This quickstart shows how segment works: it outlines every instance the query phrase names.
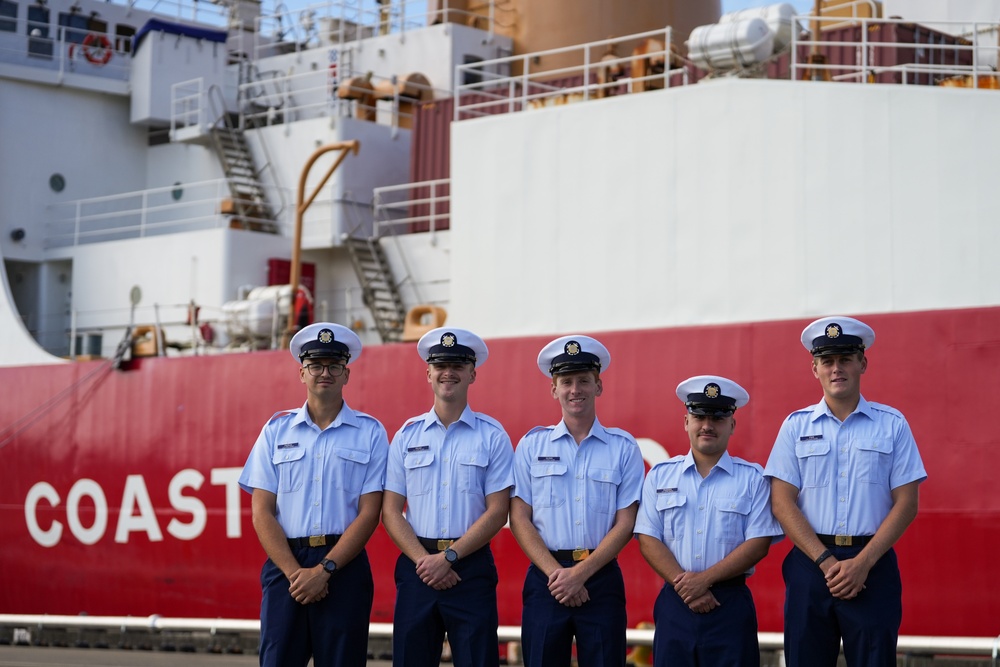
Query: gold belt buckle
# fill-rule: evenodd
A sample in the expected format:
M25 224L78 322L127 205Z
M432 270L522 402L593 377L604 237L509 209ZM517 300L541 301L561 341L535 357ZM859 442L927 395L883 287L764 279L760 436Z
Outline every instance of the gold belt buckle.
M454 540L440 539L437 542L437 548L438 552L447 550L453 544Z
M835 535L835 542L836 546L852 546L852 536L846 535Z
M572 560L576 562L582 561L589 557L590 553L590 549L574 549L572 553Z
M309 547L318 547L326 545L326 539L325 535L320 535L316 536L309 536Z

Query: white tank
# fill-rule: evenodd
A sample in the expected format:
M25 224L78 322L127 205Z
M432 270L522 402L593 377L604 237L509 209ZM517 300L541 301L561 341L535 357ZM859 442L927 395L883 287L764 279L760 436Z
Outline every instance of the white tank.
M687 42L689 59L702 66L711 69L721 70L748 66L764 61L773 54L774 35L762 18L754 18L739 21L701 26L693 30Z
M729 23L756 18L762 18L774 35L774 52L782 51L791 41L793 26L798 29L797 23L793 19L796 12L794 6L788 3L780 3L762 7L748 8L724 14L720 18L719 23Z
M252 288L245 299L226 302L222 307L225 316L226 332L233 345L249 345L255 347L267 341L284 330L285 321L291 302L289 284Z

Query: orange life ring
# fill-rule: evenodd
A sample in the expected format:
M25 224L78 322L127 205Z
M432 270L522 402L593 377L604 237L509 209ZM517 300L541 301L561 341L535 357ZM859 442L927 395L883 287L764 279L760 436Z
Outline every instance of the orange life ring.
M85 59L93 64L102 66L108 63L112 56L113 51L110 40L104 34L94 33L92 32L87 34L82 43L82 49Z

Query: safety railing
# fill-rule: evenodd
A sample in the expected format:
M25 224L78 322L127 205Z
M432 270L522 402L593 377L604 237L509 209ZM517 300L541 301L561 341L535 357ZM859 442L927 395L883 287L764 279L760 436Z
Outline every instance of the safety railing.
M131 60L126 46L107 33L90 31L84 29L58 25L59 13L52 11L46 21L27 19L23 26L15 24L15 31L0 31L0 64L29 68L32 79L41 82L62 83L72 76L78 81L88 78L97 83L105 81L104 90L125 94L127 90L124 84L129 80L131 72ZM39 72L47 73L40 77Z
M171 618L154 615L146 617L122 616L71 616L0 614L0 626L25 629L29 632L46 628L81 628L127 632L159 632L260 633L260 621L255 619L227 619ZM918 654L924 656L982 656L996 660L1000 651L1000 637L899 636L897 644L897 655ZM626 631L626 643L631 646L652 646L654 630L631 628ZM780 651L783 647L783 634L774 632L758 632L758 640L761 651ZM521 638L521 626L498 626L498 638L501 643L519 642ZM373 639L392 638L392 623L370 623L369 636Z
M796 16L796 20L815 26L810 33L793 33L790 70L792 78L819 81L841 81L867 84L880 83L931 85L948 85L978 88L1000 88L1000 80L996 71L997 51L996 36L1000 27L997 23L935 21L932 28L901 19L884 19L860 17L845 21L843 16Z
M404 102L408 99L397 84L397 77L384 77L349 69L330 68L286 74L275 72L262 72L255 74L255 80L240 84L239 95L244 102L242 114L244 127L258 127L291 122L310 118L331 116L336 117L351 116L389 126L395 129L412 126L415 111ZM406 88L419 89L425 99L448 96L450 92L408 81Z
M455 121L499 113L504 113L606 97L613 95L657 89L688 83L688 74L673 42L673 30L667 28L573 46L461 65L456 67L455 106Z
M432 233L447 227L450 221L450 179L438 179L376 188L373 192L374 216L374 236L379 237L390 231L397 233L401 231L428 231Z
M497 15L512 12L510 8L498 8L494 0L478 3L476 11L468 11L466 2L460 7L451 7L448 0L438 3L436 8L424 0L395 0L390 3L377 3L370 0L331 0L293 9L281 1L273 14L259 17L256 22L254 50L257 57L300 51L323 46L343 45L377 35L400 34L437 23L455 22L476 27L493 34L497 26L510 24Z
M57 204L49 207L45 248L67 247L84 244L225 227L230 226L235 214L227 212L225 204L231 196L226 179L215 179L78 200ZM282 226L288 226L288 221L282 221Z

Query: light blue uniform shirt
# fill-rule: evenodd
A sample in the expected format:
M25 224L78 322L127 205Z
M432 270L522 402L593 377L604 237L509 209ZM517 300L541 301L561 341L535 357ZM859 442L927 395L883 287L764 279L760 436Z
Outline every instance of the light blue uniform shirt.
M603 427L595 417L591 432L578 445L562 421L557 426L535 427L524 436L515 451L515 486L514 495L532 507L532 522L549 550L595 549L612 528L616 511L627 508L640 499L644 468L640 450L634 438L624 430Z
M856 409L842 424L832 413L823 399L816 405L791 413L782 425L766 466L764 476L780 479L799 489L798 505L815 532L819 534L863 536L875 533L892 508L891 491L910 482L923 481L927 475L908 424L900 412L888 406L867 402L862 396Z
M749 538L781 536L781 528L771 513L770 488L761 466L730 455L726 451L704 479L699 473L691 452L686 455L674 457L655 466L646 477L635 532L651 536L665 543L684 571L701 572L716 564Z
M433 410L408 420L394 436L390 449L385 489L407 497L406 517L417 537L440 539L461 537L475 521L486 512L486 495L507 489L513 485L512 464L513 452L511 440L499 422L484 414L473 412L467 405L459 420L446 428Z
M306 407L277 413L264 426L253 447L239 479L240 487L249 493L258 488L277 494L277 519L287 537L294 538L328 534L342 534L358 515L358 501L361 494L383 491L388 444L387 435L382 424L369 415L351 410L345 402L336 419L323 431L311 420Z

